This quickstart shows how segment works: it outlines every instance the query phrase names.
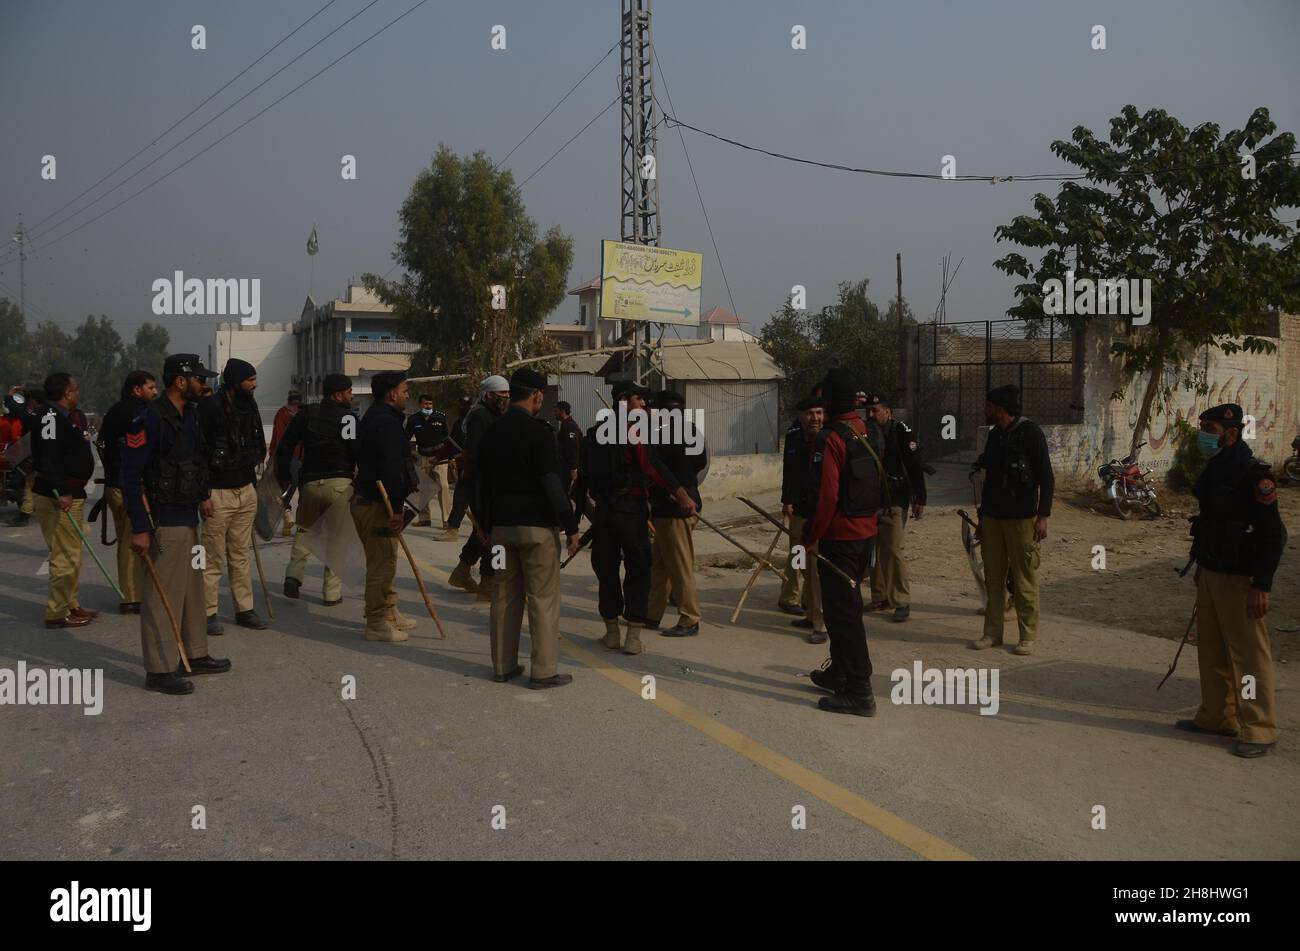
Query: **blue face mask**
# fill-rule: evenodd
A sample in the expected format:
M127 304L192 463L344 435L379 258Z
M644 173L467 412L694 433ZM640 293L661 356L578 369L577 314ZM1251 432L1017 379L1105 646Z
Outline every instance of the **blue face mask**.
M1215 455L1220 449L1219 438L1217 435L1203 431L1198 433L1197 439L1198 445L1203 454L1208 457Z
M433 412L432 408L421 408L420 413L425 416L430 416Z

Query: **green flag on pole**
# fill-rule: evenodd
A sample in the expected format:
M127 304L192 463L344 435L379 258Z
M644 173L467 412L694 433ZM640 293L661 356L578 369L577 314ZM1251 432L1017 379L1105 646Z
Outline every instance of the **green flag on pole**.
M318 239L315 225L314 224L311 233L307 241L307 252L309 256L314 256L318 250Z

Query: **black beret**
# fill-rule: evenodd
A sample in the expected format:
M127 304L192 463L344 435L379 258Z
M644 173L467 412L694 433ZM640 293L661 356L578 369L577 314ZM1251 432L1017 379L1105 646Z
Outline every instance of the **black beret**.
M547 377L540 373L525 366L517 369L511 374L510 381L512 386L521 387L529 387L536 390L544 390L547 385Z
M323 394L327 397L335 393L345 391L352 388L353 384L350 378L344 374L334 373L330 373L325 376L322 385Z
M654 403L656 407L675 406L684 406L685 400L683 395L674 391L665 389L654 395Z
M1217 422L1225 426L1241 427L1244 414L1241 405L1230 403L1214 406L1199 415L1199 420L1204 421Z
M796 405L797 411L802 412L819 408L824 408L824 404L823 400L817 397L810 396L799 401Z

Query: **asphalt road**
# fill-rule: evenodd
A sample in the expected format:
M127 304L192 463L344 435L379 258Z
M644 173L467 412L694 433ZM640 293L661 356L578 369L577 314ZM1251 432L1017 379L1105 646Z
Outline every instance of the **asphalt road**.
M426 528L408 532L449 636L439 641L427 614L407 644L366 643L355 591L334 609L321 605L319 566L312 565L299 602L279 595L289 541L277 539L262 549L277 618L265 633L235 628L223 589L227 635L212 640L213 654L233 659L231 674L197 678L195 694L176 699L142 691L138 618L113 615L116 599L88 557L83 567L82 604L107 612L94 624L74 632L43 629L45 548L36 525L0 531L0 664L104 669L103 713L85 717L80 707L0 706L0 858L802 858L807 859L1300 858L1299 792L1294 680L1284 668L1278 683L1284 730L1277 754L1252 763L1230 756L1226 741L1177 733L1169 723L1196 708L1195 649L1185 650L1179 671L1158 695L1153 689L1171 659L1170 642L1046 612L1038 656L966 650L980 623L967 579L916 578L911 622L867 619L880 713L872 720L819 713L807 673L826 657L825 647L808 645L775 607L776 580L761 577L737 626L726 622L749 572L711 566L700 571L706 619L698 639L647 637L648 653L632 658L602 649L593 578L585 553L564 571L563 670L575 675L573 685L548 692L491 683L485 605L444 585L459 545L434 540ZM892 705L889 674L919 659L928 667L997 667L1001 690L998 714L984 717L974 705ZM404 613L421 617L422 604L404 560L397 572ZM765 548L770 529L738 529L746 544ZM355 677L356 699L342 699L343 679ZM204 807L206 829L192 828L196 805ZM654 677L655 699L644 699L646 675ZM1094 828L1097 805L1105 808L1105 829Z

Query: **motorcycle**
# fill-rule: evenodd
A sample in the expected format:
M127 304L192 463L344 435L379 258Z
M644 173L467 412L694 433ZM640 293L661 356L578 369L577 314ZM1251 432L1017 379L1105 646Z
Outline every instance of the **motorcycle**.
M1142 469L1136 462L1137 450L1147 444L1143 442L1128 456L1121 460L1112 460L1098 468L1098 474L1102 481L1105 493L1121 519L1127 520L1136 512L1144 510L1154 517L1159 517L1162 512L1153 487L1146 481L1152 469Z
M1283 465L1283 469L1282 474L1284 479L1291 483L1300 483L1300 434L1292 442L1293 456L1288 459Z

